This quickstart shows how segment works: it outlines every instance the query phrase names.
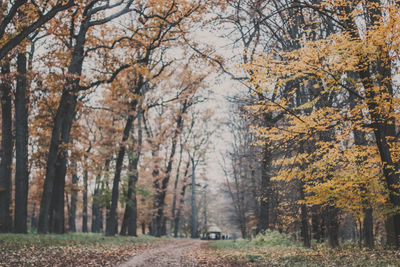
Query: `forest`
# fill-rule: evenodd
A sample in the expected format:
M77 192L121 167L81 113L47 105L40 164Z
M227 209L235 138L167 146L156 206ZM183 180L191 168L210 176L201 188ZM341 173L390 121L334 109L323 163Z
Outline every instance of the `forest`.
M369 249L390 248L392 252L400 247L400 100L399 96L400 1L390 0L168 0L0 0L0 87L1 109L0 180L0 233L37 234L102 233L109 237L142 235L205 238L210 226L217 225L227 234L250 240L268 234L281 234L307 249L322 244L334 249L348 245Z

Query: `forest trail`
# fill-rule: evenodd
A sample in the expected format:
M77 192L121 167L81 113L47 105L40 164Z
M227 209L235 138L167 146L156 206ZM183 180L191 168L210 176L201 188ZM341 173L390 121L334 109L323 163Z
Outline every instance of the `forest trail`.
M208 257L201 257L196 253L200 251L200 246L206 242L198 240L185 240L173 240L167 243L164 246L156 248L152 248L132 257L129 261L124 263L119 266L122 267L136 267L143 266L150 267L173 266L183 266L187 267L198 266L207 266L209 262L200 260Z

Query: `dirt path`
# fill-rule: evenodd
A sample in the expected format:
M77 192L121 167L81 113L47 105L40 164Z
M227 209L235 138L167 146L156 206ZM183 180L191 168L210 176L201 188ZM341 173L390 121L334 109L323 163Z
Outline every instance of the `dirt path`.
M158 248L154 248L147 250L140 254L134 256L127 262L119 266L122 267L129 267L144 266L148 267L171 266L182 266L186 267L199 266L207 266L204 262L200 262L198 256L195 252L200 249L201 244L204 244L204 241L196 240L173 240Z

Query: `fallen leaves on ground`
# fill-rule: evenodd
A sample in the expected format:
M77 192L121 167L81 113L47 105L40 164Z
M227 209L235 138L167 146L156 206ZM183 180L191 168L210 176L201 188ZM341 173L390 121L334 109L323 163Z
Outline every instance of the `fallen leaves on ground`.
M167 240L140 240L135 243L135 237L113 238L106 238L99 235L98 239L85 242L83 237L78 241L73 238L69 239L62 236L49 238L44 237L44 241L34 235L31 239L25 237L17 236L13 240L8 236L2 240L0 235L0 266L90 266L114 266L126 261L134 255L153 247L161 246ZM22 243L18 238L23 239Z
M225 264L220 266L289 266L287 267L304 266L311 267L324 266L328 267L332 266L385 266L389 267L396 266L400 266L400 251L379 248L374 250L362 249L350 246L337 249L331 249L321 245L310 249L299 247L287 247L279 246L273 247L245 248L235 248L235 249L223 247L210 243L210 247L208 248L208 252Z

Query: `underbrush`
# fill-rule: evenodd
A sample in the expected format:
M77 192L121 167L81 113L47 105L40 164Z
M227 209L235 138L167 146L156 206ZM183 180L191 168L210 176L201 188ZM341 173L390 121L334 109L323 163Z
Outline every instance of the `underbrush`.
M400 266L400 251L396 250L386 250L382 248L378 248L373 250L361 249L355 246L348 246L336 249L331 249L322 244L319 244L310 249L305 248L300 244L289 240L288 236L274 231L269 231L264 234L260 234L255 238L248 240L243 239L211 242L208 245L215 254L224 261L233 265L238 262L241 262L243 266L286 266L290 267L295 266L356 266Z
M0 266L101 266L110 266L125 261L136 253L147 248L157 242L167 240L163 238L157 238L141 235L137 237L127 237L123 236L107 237L102 234L84 233L70 233L68 234L59 235L49 234L45 235L33 234L0 234Z

